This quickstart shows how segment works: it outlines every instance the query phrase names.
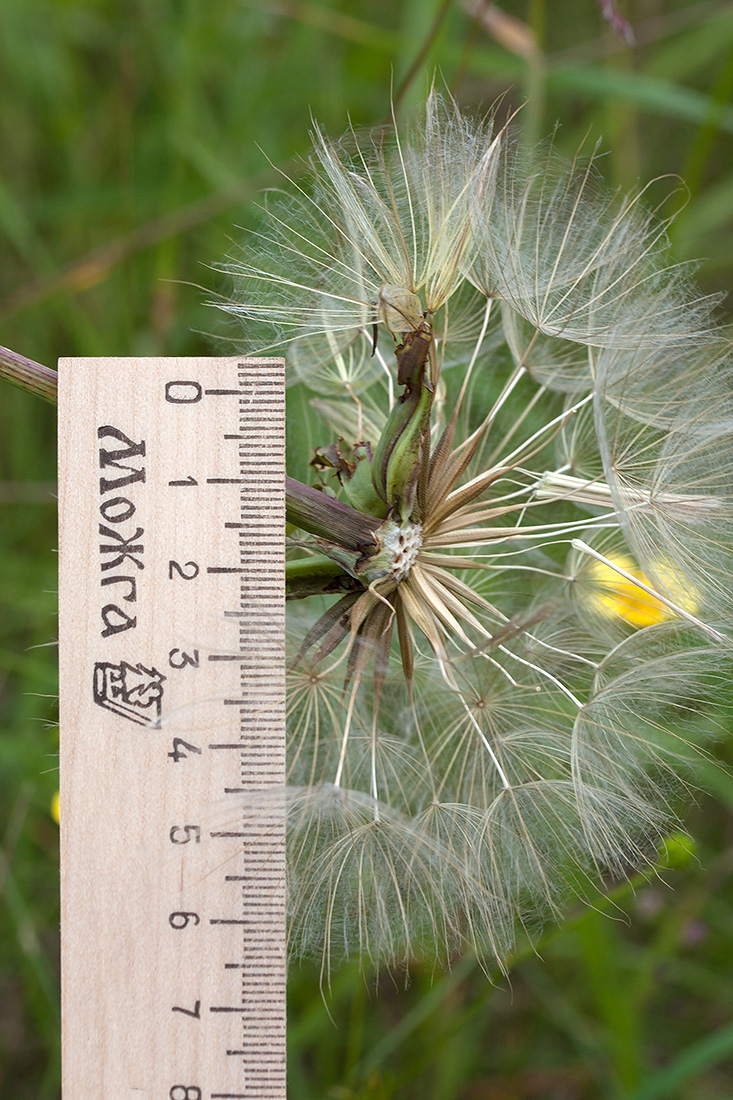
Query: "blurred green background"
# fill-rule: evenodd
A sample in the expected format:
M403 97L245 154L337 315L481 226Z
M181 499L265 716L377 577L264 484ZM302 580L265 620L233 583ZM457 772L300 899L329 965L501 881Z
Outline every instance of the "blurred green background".
M419 105L435 69L464 106L488 106L499 94L524 107L520 118L529 137L543 136L559 123L558 144L568 151L601 137L606 179L622 189L664 174L685 179L690 200L672 229L678 258L704 257L698 277L706 291L725 291L733 284L733 5L712 0L631 0L621 9L636 37L630 46L605 22L596 0L502 0L501 4L438 0L3 0L0 7L0 229L4 242L0 279L0 342L52 366L60 355L216 354L232 350L222 322L205 303L213 291L228 289L214 266L258 217L253 198L277 177L267 160L290 168L307 148L311 114L333 133L388 117L391 89L402 117ZM294 968L290 985L290 1099L343 1100L596 1100L729 1099L733 1094L733 822L733 781L711 766L686 822L692 840L674 850L662 875L619 890L604 912L571 913L561 931L551 930L492 985L469 958L447 975L416 969L409 983L346 966L322 999L316 965ZM0 394L0 1093L2 1100L55 1100L59 1096L58 929L58 830L49 810L57 782L55 706L55 416L52 407L3 385ZM720 745L721 761L733 760L731 745Z

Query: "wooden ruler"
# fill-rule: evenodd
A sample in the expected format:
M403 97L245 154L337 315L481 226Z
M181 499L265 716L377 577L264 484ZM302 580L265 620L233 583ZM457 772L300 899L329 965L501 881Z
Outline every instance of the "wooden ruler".
M279 359L85 358L60 361L59 435L63 1098L75 1100L278 1100L285 1098L285 903L284 774L284 363Z

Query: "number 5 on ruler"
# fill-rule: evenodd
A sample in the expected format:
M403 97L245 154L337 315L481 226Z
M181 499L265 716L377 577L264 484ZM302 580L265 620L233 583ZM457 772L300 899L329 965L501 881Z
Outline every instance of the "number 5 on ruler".
M279 794L284 783L284 363L277 359L101 359L64 359L60 364L59 426L63 1100L282 1100L285 1096L285 814Z

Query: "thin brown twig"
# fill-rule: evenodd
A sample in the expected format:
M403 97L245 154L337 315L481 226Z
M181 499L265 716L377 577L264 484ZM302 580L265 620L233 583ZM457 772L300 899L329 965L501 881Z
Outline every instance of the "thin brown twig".
M0 378L4 378L19 387L54 404L57 402L57 372L10 349L0 346Z
M396 112L399 108L400 104L421 68L429 51L432 46L452 4L454 0L443 0L443 4L437 13L433 22L422 42L409 68L393 96L393 111Z

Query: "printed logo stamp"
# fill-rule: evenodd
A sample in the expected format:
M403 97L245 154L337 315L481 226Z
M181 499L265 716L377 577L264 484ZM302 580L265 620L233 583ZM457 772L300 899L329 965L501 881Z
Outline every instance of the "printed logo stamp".
M153 728L160 728L164 676L154 668L148 668L141 663L134 665L123 661L118 664L103 661L95 663L93 689L95 703L135 723Z

